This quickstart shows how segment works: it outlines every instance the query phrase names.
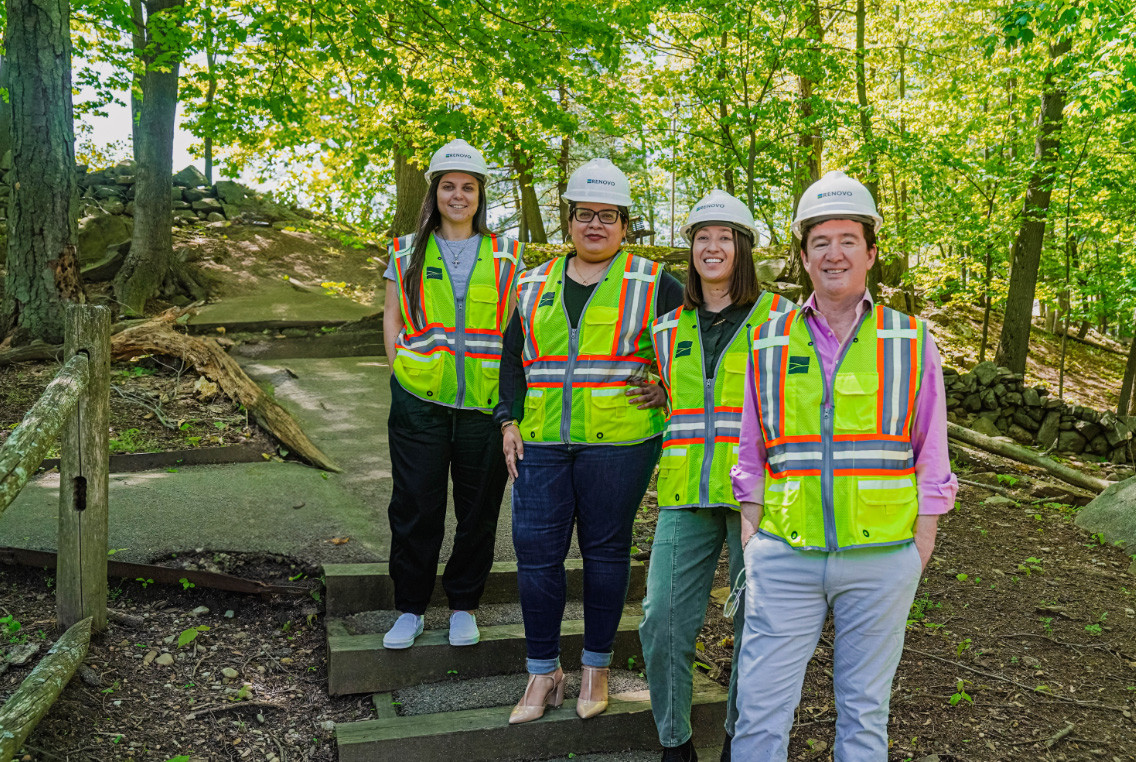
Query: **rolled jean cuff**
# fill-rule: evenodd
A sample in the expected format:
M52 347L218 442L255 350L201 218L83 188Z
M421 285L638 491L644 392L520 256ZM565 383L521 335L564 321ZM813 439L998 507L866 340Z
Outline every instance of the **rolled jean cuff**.
M581 661L582 665L597 668L605 668L610 666L613 656L613 652L600 653L584 649L582 652Z
M556 670L560 666L559 657L550 659L534 659L530 658L526 659L526 669L529 674L547 674Z

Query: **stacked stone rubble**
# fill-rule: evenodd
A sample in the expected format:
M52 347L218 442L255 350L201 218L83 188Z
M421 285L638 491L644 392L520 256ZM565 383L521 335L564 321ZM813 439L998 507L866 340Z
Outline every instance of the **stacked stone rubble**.
M1027 387L1021 374L1016 374L985 361L966 374L944 367L944 374L948 419L990 436L1008 436L1024 445L1035 446L1061 454L1096 456L1118 464L1133 463L1132 440L1136 419L1122 419L1109 412L1101 412L1078 405L1068 405L1051 396L1047 388Z

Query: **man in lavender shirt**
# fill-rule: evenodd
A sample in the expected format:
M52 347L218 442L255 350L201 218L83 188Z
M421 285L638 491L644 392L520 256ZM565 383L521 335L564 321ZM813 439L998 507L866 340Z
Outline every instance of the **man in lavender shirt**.
M803 307L756 330L747 379L738 463L731 472L734 493L741 506L746 579L745 626L739 657L738 720L732 747L736 759L757 762L786 759L789 734L807 666L830 608L834 617L834 683L837 711L835 751L836 762L886 762L890 688L901 655L906 620L920 576L934 549L938 517L952 508L958 485L948 458L944 393L940 356L923 322L875 304L866 289L867 273L876 260L875 234L883 222L866 187L840 172L830 172L803 194L793 226L814 291Z

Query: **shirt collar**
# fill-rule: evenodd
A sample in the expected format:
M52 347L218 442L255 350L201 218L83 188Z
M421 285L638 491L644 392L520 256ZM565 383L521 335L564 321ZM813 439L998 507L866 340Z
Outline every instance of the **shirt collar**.
M874 302L869 291L865 289L862 299L857 306L857 318L870 312L874 307ZM810 313L821 315L815 304L815 291L808 298L801 308L802 315L806 316Z

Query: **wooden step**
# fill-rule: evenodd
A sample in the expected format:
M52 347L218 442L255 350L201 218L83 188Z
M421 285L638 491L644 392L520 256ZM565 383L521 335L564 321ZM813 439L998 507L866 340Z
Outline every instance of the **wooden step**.
M480 627L481 641L475 646L453 647L448 644L448 629L426 630L409 649L387 650L382 646L383 634L350 635L340 620L328 619L328 690L330 695L384 692L420 683L444 680L454 674L464 677L482 677L523 671L526 655L523 623ZM641 616L624 613L613 647L613 663L624 664L631 657L642 663L638 631ZM583 642L583 620L566 620L561 626L561 658L564 669L578 669Z
M344 616L365 611L394 609L394 593L387 563L364 564L327 564L323 565L325 588L326 613L329 617ZM518 600L515 562L495 562L492 567L481 602L487 604L514 602ZM582 598L583 572L581 559L567 559L565 563L568 585L567 594L570 601ZM642 562L632 560L627 600L638 602L645 596L646 568ZM435 605L447 605L441 583L444 565L439 565L437 581L431 603Z
M493 760L532 760L590 753L626 751L636 749L659 749L658 736L646 690L634 693L613 695L607 712L587 720L580 720L575 714L575 700L566 700L561 708L548 710L542 719L514 726L507 725L511 706L477 709L410 717L398 717L337 724L336 735L340 762L372 762L376 760L436 760L461 759L465 762L489 762ZM725 719L727 693L724 688L696 673L691 720L696 743L705 745L720 743Z

